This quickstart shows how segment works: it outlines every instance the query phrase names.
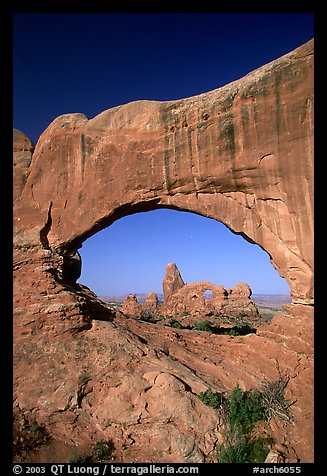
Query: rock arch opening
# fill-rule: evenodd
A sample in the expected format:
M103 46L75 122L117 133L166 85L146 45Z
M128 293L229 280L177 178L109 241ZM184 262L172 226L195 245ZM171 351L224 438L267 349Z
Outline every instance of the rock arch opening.
M203 293L203 297L206 301L211 302L212 302L213 293L212 290L207 290Z
M66 114L54 120L40 138L34 151L26 137L19 133L15 134L14 287L15 311L15 397L20 408L40 410L39 416L48 415L52 426L54 415L67 417L65 410L73 403L72 396L86 388L80 386L79 371L95 370L92 409L102 408L103 395L117 388L117 367L128 384L118 392L130 391L128 399L133 409L135 389L130 383L131 376L146 385L145 372L153 362L168 385L163 387L157 378L148 376L152 383L156 380L164 398L172 382L161 370L171 344L160 354L148 350L157 348L156 335L124 333L123 325L139 326L131 318L112 324L91 321L101 319L109 321L113 314L102 317L105 305L76 286L65 286L65 281L74 282L79 272L79 249L86 240L127 215L163 208L193 212L222 222L231 230L266 250L278 272L290 283L293 302L290 318L280 315L270 329L244 341L244 346L237 341L226 350L216 347L216 366L205 361L212 352L212 341L204 350L200 342L183 354L179 353L183 346L178 345L178 375L200 391L204 381L210 384L217 381L217 370L227 389L243 378L250 389L264 376L272 375L276 359L295 376L291 380L296 410L295 414L300 430L296 436L294 424L286 436L283 428L280 441L291 441L292 458L312 447L312 429L313 283L313 43L310 43L224 87L195 97L166 102L138 101L106 111L90 120L82 114ZM113 406L109 399L104 413L89 414L96 435L101 425L107 430L107 409ZM189 367L197 349L201 367ZM150 393L144 390L145 400L137 418L144 413ZM131 423L128 418L116 429L120 433ZM141 442L140 424L133 440ZM195 420L191 418L181 424L184 430ZM65 365L52 366L56 355ZM47 376L46 385L40 387L40 375ZM26 380L27 364L34 370ZM170 373L174 359L170 359L166 368ZM103 388L96 387L112 377ZM256 353L261 352L262 358L254 359ZM188 127L181 127L184 119ZM79 384L74 389L69 383ZM203 381L202 372L208 373Z
M162 293L162 282L167 263L176 262L182 272L183 277L187 282L206 281L231 287L241 282L248 282L254 294L289 294L289 285L279 275L270 263L268 254L258 246L251 244L242 237L232 232L222 223L197 214L166 208L161 208L145 213L137 213L123 217L85 241L79 252L83 260L81 276L79 282L88 286L99 296L121 296L134 293L143 294L150 292ZM204 288L202 295L208 301L212 301L212 290Z
M55 119L43 133L34 150L27 144L28 140L22 133L15 133L15 206L14 227L15 261L31 260L31 253L54 252L53 259L64 260L64 273L69 279L68 264L85 240L126 215L161 208L189 211L223 222L230 230L257 244L269 254L272 264L290 285L293 304L306 306L306 311L312 314L313 293L313 40L308 43L236 81L214 91L175 101L137 101L110 109L91 119L80 113L65 114Z

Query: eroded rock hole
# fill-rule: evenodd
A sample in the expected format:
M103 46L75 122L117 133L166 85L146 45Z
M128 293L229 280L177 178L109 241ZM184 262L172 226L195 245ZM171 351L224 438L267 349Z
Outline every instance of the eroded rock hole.
M83 261L82 272L79 282L86 285L102 299L120 306L130 295L129 304L140 316L147 301L147 315L142 315L149 322L154 322L153 317L157 312L157 307L163 303L163 281L167 263L176 262L182 276L180 280L182 284L205 281L221 288L213 294L210 288L203 285L186 299L199 302L203 316L211 314L220 309L223 315L226 303L231 307L235 299L252 300L250 287L253 295L264 294L277 294L289 296L289 287L285 280L280 277L269 261L269 256L258 246L250 243L241 236L234 234L220 222L191 213L167 209L149 211L123 217L85 241L80 251ZM67 258L67 277L74 280L78 273L78 263L73 264L75 257L71 256ZM185 318L191 311L182 303L173 308L173 315ZM246 321L247 311L235 308L234 317ZM276 310L265 309L268 317L272 318ZM239 285L247 282L249 287Z
M73 250L63 255L62 276L62 280L70 284L75 284L80 277L81 276L82 268L81 256L77 250Z
M211 302L212 302L212 300L213 294L211 290L207 290L203 293L203 297L206 301Z

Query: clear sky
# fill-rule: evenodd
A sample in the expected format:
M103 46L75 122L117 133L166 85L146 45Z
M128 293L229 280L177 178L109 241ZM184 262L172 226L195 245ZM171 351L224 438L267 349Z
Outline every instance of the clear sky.
M40 135L55 117L65 113L80 112L92 118L104 110L139 99L172 100L199 94L220 87L285 54L314 37L314 17L312 13L73 13L15 13L13 24L13 57L14 127L22 131L36 143ZM99 295L155 291L160 292L167 262L176 261L185 282L204 280L230 287L242 281L248 282L254 293L288 294L288 285L270 265L268 255L256 245L251 245L242 238L233 234L222 224L197 215L169 210L159 210L123 218L85 242L80 252L83 260L83 272L80 280Z

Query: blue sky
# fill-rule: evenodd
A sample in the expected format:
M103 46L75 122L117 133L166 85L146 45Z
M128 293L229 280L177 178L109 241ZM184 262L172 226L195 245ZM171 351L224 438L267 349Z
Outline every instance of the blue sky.
M80 282L87 285L99 295L118 295L126 293L162 292L162 281L165 275L166 265L175 261L185 282L206 281L232 288L239 282L248 282L254 294L289 294L288 284L279 275L270 263L268 254L258 246L250 244L243 238L233 233L223 224L215 220L191 213L164 209L124 217L106 229L85 241L80 253L83 258L83 270Z
M13 101L14 127L22 131L36 143L40 135L56 116L66 113L81 112L91 118L109 108L138 99L171 100L199 94L222 86L279 57L306 42L314 36L314 17L312 13L82 13L15 13L13 23ZM288 285L270 265L268 255L256 245L251 245L242 238L233 234L222 224L197 215L169 210L158 210L123 218L85 242L80 252L83 260L83 272L80 280L99 295L154 291L160 292L166 264L170 261L176 262L186 282L206 280L229 287L241 281L248 281L254 293L288 293Z

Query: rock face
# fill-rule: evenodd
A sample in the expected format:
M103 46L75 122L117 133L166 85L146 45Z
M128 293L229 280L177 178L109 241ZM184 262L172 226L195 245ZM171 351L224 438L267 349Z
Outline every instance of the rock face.
M213 390L230 392L238 382L244 389L257 388L264 379L276 379L278 368L289 373L288 398L293 401L294 423L284 428L272 421L268 429L282 446L287 462L313 461L313 142L313 40L294 51L226 86L198 96L170 102L138 101L108 110L89 120L82 114L66 114L55 119L40 137L36 147L21 133L14 131L14 396L15 412L33 413L33 419L46 427L54 440L85 451L96 440L113 438L119 461L188 462L217 460L215 446L220 437L220 423L215 411L201 403L196 395L210 386ZM222 221L234 232L259 245L269 253L273 265L290 284L292 301L287 314L276 316L271 325L254 335L233 337L190 331L179 331L121 317L118 311L110 311L88 288L74 283L80 271L77 251L86 239L123 216L164 207L193 212ZM239 296L246 296L246 289L239 289Z
M21 132L15 129L13 131L13 166L14 172L13 176L14 180L13 185L13 194L14 202L19 199L25 185L29 173L29 169L31 162L34 149L34 145L30 139Z
M81 246L84 240L118 219L131 213L165 207L195 212L221 221L236 233L259 245L270 254L272 263L290 285L293 303L313 304L313 41L236 81L214 91L178 101L159 102L153 101L138 101L108 110L89 120L82 114L66 114L55 119L41 136L35 148L31 165L14 217L16 241L24 231L24 243L30 247L40 246L40 232L43 246L61 254Z

